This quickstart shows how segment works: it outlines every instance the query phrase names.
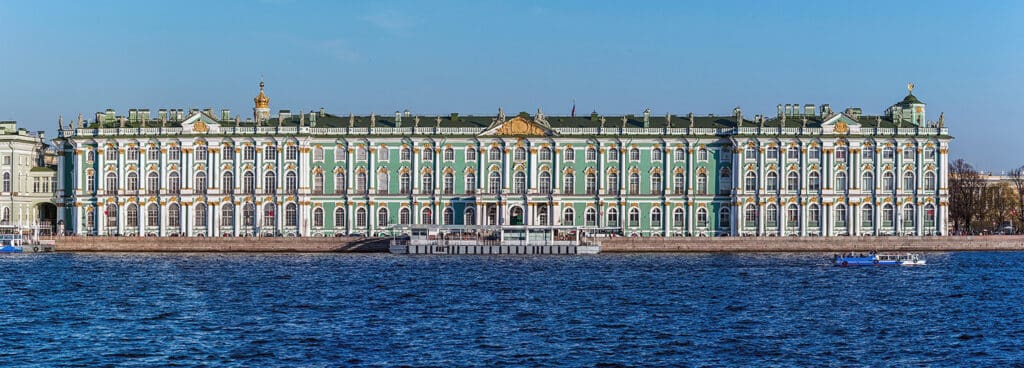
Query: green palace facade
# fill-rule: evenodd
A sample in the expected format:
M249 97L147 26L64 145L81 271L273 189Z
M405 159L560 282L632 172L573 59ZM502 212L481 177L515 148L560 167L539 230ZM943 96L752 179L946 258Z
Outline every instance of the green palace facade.
M300 236L390 235L399 224L532 225L578 226L591 233L612 233L624 236L821 236L946 235L948 199L947 170L949 135L942 119L928 121L924 103L912 94L875 115L866 115L857 107L834 112L829 105L780 104L775 114L745 116L739 107L727 115L655 114L648 110L635 115L546 116L542 111L506 115L500 108L494 116L419 116L405 111L386 115L330 114L323 110L295 113L283 109L272 117L262 81L251 118L231 117L230 111L194 110L129 110L126 117L109 110L61 127L55 143L61 154L58 170L58 216L68 232L83 235L227 236L268 235Z

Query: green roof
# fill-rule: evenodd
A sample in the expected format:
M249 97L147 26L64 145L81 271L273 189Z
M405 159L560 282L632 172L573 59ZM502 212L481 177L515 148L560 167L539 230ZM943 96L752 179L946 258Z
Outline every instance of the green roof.
M908 94L900 103L901 105L918 104L925 104L917 98L917 97L912 94Z
M56 172L56 169L49 167L34 167L30 169L30 172Z

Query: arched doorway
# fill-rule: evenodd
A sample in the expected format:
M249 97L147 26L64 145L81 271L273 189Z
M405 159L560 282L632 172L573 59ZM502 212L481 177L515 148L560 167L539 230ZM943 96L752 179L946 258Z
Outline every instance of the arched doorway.
M497 218L498 220L497 213L497 206L493 204L491 204L487 206L487 225L497 225Z
M524 225L524 216L522 207L517 206L513 206L510 210L510 225Z
M39 224L39 229L41 233L47 235L56 233L57 219L57 209L56 205L52 203L44 202L36 205Z

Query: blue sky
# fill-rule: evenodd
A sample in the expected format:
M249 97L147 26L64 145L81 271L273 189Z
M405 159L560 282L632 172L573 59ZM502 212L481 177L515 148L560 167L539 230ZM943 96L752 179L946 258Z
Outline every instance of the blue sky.
M494 114L500 104L507 111L535 111L539 106L548 114L567 114L575 97L578 113L639 113L648 106L655 113L727 113L741 105L746 115L771 114L778 103L829 103L833 108L860 107L874 115L906 95L905 85L912 80L933 121L943 111L955 140L951 154L988 170L1004 170L1024 164L1019 138L1024 137L1024 124L1014 117L1024 101L1020 88L1024 83L1024 1L953 2L949 1L709 1L705 2L547 1L404 1L328 2L275 0L259 1L123 1L13 2L0 0L0 120L16 120L28 129L54 132L58 113L69 119L82 112L87 118L108 107L126 115L128 108L230 108L234 114L249 117L260 74L265 78L272 109L310 110L322 107L335 114L391 113L406 109L419 114Z

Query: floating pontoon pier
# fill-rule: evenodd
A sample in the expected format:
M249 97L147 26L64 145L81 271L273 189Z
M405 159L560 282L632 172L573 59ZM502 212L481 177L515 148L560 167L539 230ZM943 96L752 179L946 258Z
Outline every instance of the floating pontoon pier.
M399 254L599 254L600 244L585 239L580 227L564 226L505 226L449 225L399 225L393 228L396 235L390 245L389 252Z

